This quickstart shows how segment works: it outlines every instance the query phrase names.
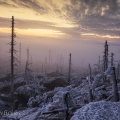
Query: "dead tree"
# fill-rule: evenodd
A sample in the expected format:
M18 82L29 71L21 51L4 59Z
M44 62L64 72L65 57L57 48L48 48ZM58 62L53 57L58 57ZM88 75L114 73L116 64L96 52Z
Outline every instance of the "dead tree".
M112 87L113 91L114 101L117 102L119 101L119 97L117 83L115 69L115 67L113 67L113 71L112 80Z
M117 69L117 79L119 79L119 73L120 69L119 71L120 65L118 62Z
M114 53L111 53L111 67L116 65L114 63L114 62L118 62L118 61L115 61L114 58ZM116 77L118 80L119 70L119 62L118 64L118 66L116 70Z
M100 55L99 57L98 66L98 70L100 73L100 67L101 69L100 65L101 67L100 61L101 63L100 59Z
M113 64L114 58L113 57L114 55L115 54L111 53L111 66L114 66L114 62Z
M27 63L29 63L29 48L28 46L27 53Z
M71 54L70 52L69 59L69 65L68 78L68 82L72 81L71 80L71 64L72 66L71 59Z
M93 96L91 87L92 83L91 80L91 76L88 76L87 78L89 89L89 101L92 102L93 100Z
M104 46L104 50L103 61L103 72L105 72L107 70L108 66L108 46L107 39ZM103 81L106 81L106 76L104 76L103 79Z
M117 102L119 101L119 95L118 91L117 82L116 76L115 67L109 67L105 72L106 75L111 75L112 79L112 94L114 98L114 101Z
M91 103L93 100L93 96L91 88L89 88L89 99Z
M63 70L62 66L63 68L62 61L62 55L61 53L59 64L60 64L59 69L60 67L60 73L62 73L62 68Z
M56 74L59 75L59 65L58 61L59 57L59 53L57 56L57 65Z
M69 116L69 114L68 109L69 111L68 99L67 99L69 95L69 93L66 93L64 96L64 104L66 105L65 116L65 120L68 120Z
M33 79L32 72L32 70L27 67L31 64L33 63L30 63L26 62L25 72L24 79L24 80L26 83L27 86L29 84L31 79Z
M71 116L72 114L73 116L73 111L75 111L75 110L80 108L82 106L77 106L72 100L70 93L66 91L67 92L64 92L62 97L62 101L64 105L63 104L63 108L59 108L55 109L52 111L43 112L42 114L44 115L49 114L53 115L54 114L58 114L62 112L65 113L62 117L63 117L65 118L57 117L51 117L53 118L49 117L50 118L53 120L54 119L59 120L57 119L64 120L69 120ZM53 97L53 92L52 95ZM45 117L41 118L42 119Z
M44 69L45 76L47 73L47 65L48 67L47 62L47 57L45 57Z
M19 49L19 67L21 73L21 44L20 42Z
M42 66L41 72L43 73L43 63Z
M15 62L17 59L15 56L16 52L17 52L14 47L15 47L16 41L13 39L17 36L16 35L14 31L14 23L15 25L14 20L14 16L12 16L12 23L11 36L11 42L10 43L11 47L10 51L11 55L10 58L11 56L11 95L13 93L14 87L13 80L14 82L14 76L15 64L16 66Z
M51 58L51 50L49 50L49 61L48 68L50 71L51 63L50 64L51 60L50 62Z
M32 63L29 62L29 48L28 46L27 53L27 58L25 70L24 80L25 80L27 86L29 84L31 79L33 79L32 72L32 71L28 66L32 64Z
M90 73L92 73L91 70L91 65L89 63L89 72L90 78L92 74Z
M93 64L98 67L98 71L96 72L100 73L101 71L101 65L100 61L101 63L100 59L100 55L99 58L98 64Z
M106 40L104 47L105 47L104 52L103 61L104 71L103 69L104 73L107 69L108 67L108 45Z
M14 111L18 110L19 105L19 101L18 100L14 100L13 108L13 112Z

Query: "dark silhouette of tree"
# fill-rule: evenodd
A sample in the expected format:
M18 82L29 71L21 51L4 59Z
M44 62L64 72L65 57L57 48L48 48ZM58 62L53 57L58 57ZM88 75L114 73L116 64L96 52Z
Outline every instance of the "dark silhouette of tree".
M107 39L104 46L105 47L104 52L103 61L104 71L103 69L104 73L107 69L108 67L108 46Z
M17 61L18 61L16 57L15 58L15 53L17 56L16 52L17 52L15 49L16 41L13 39L17 36L16 35L14 31L14 23L15 25L14 20L14 16L12 16L12 23L11 36L11 42L9 43L11 46L10 52L11 54L10 59L11 57L11 95L13 93L14 87L13 80L14 82L14 76L15 66L16 66L18 65L14 62Z

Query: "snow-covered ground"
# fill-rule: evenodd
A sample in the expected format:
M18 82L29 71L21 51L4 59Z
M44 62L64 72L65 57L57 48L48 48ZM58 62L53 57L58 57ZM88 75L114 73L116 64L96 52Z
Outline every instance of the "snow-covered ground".
M9 89L6 93L6 91L10 86L10 82L7 77L3 74L0 78L2 81L0 86L0 90L2 90L1 94L0 95L0 105L4 109L0 109L0 113L1 119L8 120L8 119L21 120L53 120L58 119L63 120L65 119L70 120L120 120L120 102L114 102L112 82L110 76L106 81L106 83L104 83L103 78L103 74L99 74L93 77L88 76L87 78L83 78L79 77L76 75L72 76L71 81L69 84L67 81L66 76L62 75L63 76L53 76L55 77L44 75L34 75L26 82L24 79L24 75L15 78L14 85L15 89L14 91L14 95L9 95ZM118 82L118 90L120 94L120 85ZM108 72L105 74L113 74L113 72L106 71ZM92 98L90 98L90 94L92 94ZM3 78L3 76L5 81L4 83Z
M120 102L109 102L101 101L99 102L92 102L84 106L76 111L74 115L71 119L72 120L120 120L120 113L119 115L120 111Z

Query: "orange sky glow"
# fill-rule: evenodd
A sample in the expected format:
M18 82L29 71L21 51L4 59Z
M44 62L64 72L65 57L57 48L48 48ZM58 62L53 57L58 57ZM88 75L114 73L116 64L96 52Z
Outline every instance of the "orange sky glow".
M0 6L0 12L1 10L0 17L2 18L6 18L8 21L7 25L0 27L0 33L8 33L9 29L7 32L6 30L10 28L11 20L11 16L15 16L15 27L17 27L16 31L18 35L28 35L35 36L58 37L62 38L64 37L68 37L76 39L84 39L86 35L86 39L91 38L95 39L94 38L100 39L105 38L112 39L110 38L116 39L120 38L120 36L112 33L112 35L110 31L112 30L106 30L106 26L97 30L98 24L102 22L102 20L107 13L106 11L110 10L111 5L114 5L111 7L117 7L115 3L104 3L107 5L103 5L102 8L94 9L95 8L90 8L88 7L92 4L88 3L82 3L82 1L76 0L76 2L73 2L73 0L65 0L67 1L61 0L57 1L55 0L51 0L49 1L45 0L41 0L33 1L35 0L29 1L29 0L26 2L22 0L19 1L9 0L6 2L2 0ZM27 25L31 28L28 28L24 27L27 23L25 22L26 20L31 21L31 23ZM94 17L92 21L91 22L91 18L88 22L86 17L90 17L88 16L90 15ZM101 20L96 17L96 19L94 22L95 17L98 14L101 18ZM24 23L16 22L20 20L24 21ZM103 28L106 32L104 34L102 31ZM21 26L24 28L22 29L16 26ZM118 15L112 17L117 18L118 18ZM2 24L2 19L0 23ZM36 23L35 23L36 20L38 22ZM108 17L112 19L110 16ZM89 26L86 24L90 24ZM115 26L113 28L117 29L115 27ZM33 24L32 21L34 21L34 22ZM100 4L99 2L100 6L102 3ZM84 6L84 8L81 7ZM87 21L86 22L86 23L83 22ZM36 27L40 26L39 27L39 28ZM98 5L94 6L95 7ZM108 23L103 23L106 24Z

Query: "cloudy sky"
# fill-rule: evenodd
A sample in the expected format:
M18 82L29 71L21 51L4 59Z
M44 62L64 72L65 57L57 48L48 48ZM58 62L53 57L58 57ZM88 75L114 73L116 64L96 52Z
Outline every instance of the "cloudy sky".
M45 55L47 56L49 50L53 51L53 55L54 53L57 57L57 54L62 54L66 56L71 52L75 58L79 61L83 61L85 58L87 62L91 61L94 56L97 62L98 57L103 51L103 44L107 39L110 45L113 52L117 52L119 48L120 40L120 0L0 0L0 40L2 45L9 41L10 37L11 29L11 17L14 16L15 20L15 32L17 36L16 39L17 43L22 43L24 50L29 46L31 49L31 53L34 57L36 59L40 59L42 54L42 59ZM38 58L38 55L36 55L36 51L42 52L41 53Z

